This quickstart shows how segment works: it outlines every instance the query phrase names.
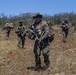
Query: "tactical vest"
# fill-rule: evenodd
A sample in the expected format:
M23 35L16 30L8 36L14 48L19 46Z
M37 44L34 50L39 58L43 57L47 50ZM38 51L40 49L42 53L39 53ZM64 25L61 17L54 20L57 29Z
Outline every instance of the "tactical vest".
M45 32L44 27L46 24L47 26L47 22L45 21L43 21L39 23L36 27L36 29L38 33L38 36L39 34L41 38Z
M44 29L47 27L45 26L48 26L47 22L46 21L42 21L38 24L35 24L35 23L31 25L28 31L28 38L32 39L33 40L34 40L36 35L35 34L36 33L37 33L38 37L37 35L38 39L40 39L45 35L43 34L48 33L49 30ZM35 27L36 32L35 33L34 32L33 28ZM45 39L47 37L46 35ZM48 27L48 28L49 28L50 27Z
M21 31L19 32L24 33L25 29L25 28L24 24L23 26L19 27L21 26L18 27L18 31Z

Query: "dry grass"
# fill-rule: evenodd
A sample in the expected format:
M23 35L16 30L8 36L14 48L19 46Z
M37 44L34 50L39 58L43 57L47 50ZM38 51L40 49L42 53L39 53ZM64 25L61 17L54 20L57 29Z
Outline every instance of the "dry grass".
M14 31L12 31L9 39L7 40L5 37L5 36L4 32L0 32L0 75L66 75L64 74L69 75L76 75L76 33L73 32L73 33L70 31L67 41L68 42L64 44L62 41L62 37L60 32L60 28L57 26L54 27L55 31L55 39L50 45L50 55L51 69L48 73L48 71L43 71L37 72L30 70L27 69L27 67L35 66L35 64L33 50L34 41L29 40L26 36L25 49L19 48L17 46L17 37L15 33L14 35ZM41 55L42 63L42 65L44 65L43 58Z

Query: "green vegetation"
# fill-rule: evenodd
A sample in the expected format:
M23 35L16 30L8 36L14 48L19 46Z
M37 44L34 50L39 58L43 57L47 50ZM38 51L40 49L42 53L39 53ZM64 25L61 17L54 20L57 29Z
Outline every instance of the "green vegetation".
M61 22L61 20L59 19L55 19L53 22L54 26L56 24L60 24Z
M76 31L76 25L74 25L74 31Z
M27 29L29 27L29 23L28 25L27 21L23 21L23 23L26 27Z
M30 25L33 23L33 18L31 17L35 14L33 13L23 13L19 15L15 16L9 15L9 17L5 16L5 14L3 13L1 14L0 15L0 27L5 25L6 21L8 20L13 23L15 27L17 26L20 20L22 20L24 24L24 26L25 24L28 29L29 26ZM47 20L45 21L51 20L53 25L58 24L60 24L62 20L66 19L65 18L69 19L67 20L72 23L74 21L76 25L76 19L75 21L76 17L76 13L72 13L74 12L70 13L65 13L55 14L54 16L48 15L43 15L43 20ZM76 27L75 25L75 29L76 31Z

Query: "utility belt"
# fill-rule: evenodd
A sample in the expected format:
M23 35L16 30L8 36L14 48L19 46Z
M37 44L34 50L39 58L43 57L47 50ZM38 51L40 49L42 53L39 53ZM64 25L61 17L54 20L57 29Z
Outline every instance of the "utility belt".
M44 38L46 39L40 41L40 46L41 48L39 49L44 49L45 48L49 45L48 38Z

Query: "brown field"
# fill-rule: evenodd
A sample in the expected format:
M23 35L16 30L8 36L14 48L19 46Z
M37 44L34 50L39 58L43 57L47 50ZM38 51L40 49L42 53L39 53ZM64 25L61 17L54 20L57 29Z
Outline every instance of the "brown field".
M54 25L55 35L55 39L50 45L50 54L51 70L49 71L44 71L46 70L38 72L32 70L28 70L27 67L34 67L35 65L33 50L34 41L31 40L26 37L25 45L25 49L19 48L17 46L17 41L18 43L17 36L14 32L14 31L15 30L11 31L10 38L8 39L6 39L5 34L5 32L0 31L0 75L76 75L76 32L72 32L74 31L71 29L70 30L69 35L67 39L67 43L63 43L62 41L62 37L60 29L57 25L55 27ZM44 66L43 57L41 54L42 66Z

